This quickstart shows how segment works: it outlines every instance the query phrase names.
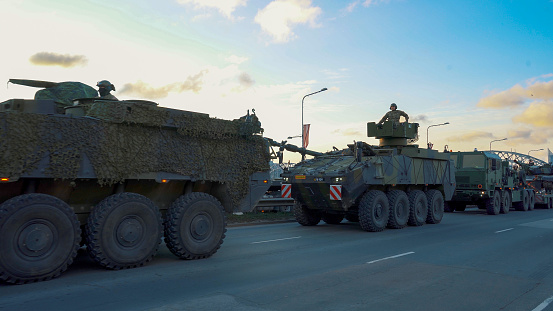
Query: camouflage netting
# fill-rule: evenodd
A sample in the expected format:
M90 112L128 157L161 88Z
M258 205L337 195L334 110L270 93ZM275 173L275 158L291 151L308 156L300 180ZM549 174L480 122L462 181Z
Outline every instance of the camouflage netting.
M106 106L86 107L87 115L96 118L110 120L110 122L89 118L81 118L23 113L0 113L0 176L14 177L32 173L39 167L46 167L45 173L48 177L73 180L77 178L83 157L89 159L100 185L111 185L144 173L165 172L189 176L194 180L216 181L228 184L232 200L236 205L248 193L249 177L253 172L269 170L269 153L263 137L256 135L240 135L244 122L240 120L229 121L211 118L204 114L186 113L171 115L171 110L144 104L127 105L104 101L113 109L110 113Z
M85 84L78 82L62 82L60 83L55 83L55 87L50 87L37 91L34 98L35 100L44 99L50 99L55 101L59 112L63 112L63 107L73 106L73 99L98 97L98 92L93 88Z

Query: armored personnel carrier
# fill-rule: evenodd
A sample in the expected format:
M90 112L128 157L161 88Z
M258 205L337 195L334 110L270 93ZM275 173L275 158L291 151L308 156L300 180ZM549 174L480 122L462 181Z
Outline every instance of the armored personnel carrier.
M184 259L206 258L214 254L223 242L226 230L226 212L251 211L269 186L269 147L263 138L261 125L254 113L232 121L213 118L206 114L160 107L154 102L139 100L116 101L98 98L95 88L76 82L56 83L30 80L9 80L13 83L44 88L37 92L34 100L12 99L0 103L0 239L0 282L23 283L45 280L58 276L72 263L83 241L90 256L100 265L110 269L130 268L144 265L154 257L164 233L166 246L177 256Z
M371 121L367 125L367 136L380 139L379 146L373 146L360 141L350 145L345 149L322 153L307 151L302 148L280 144L283 149L310 154L313 158L299 163L282 174L283 181L282 190L283 196L290 196L296 200L294 211L297 222L305 226L316 225L322 220L329 224L338 224L345 218L351 221L358 221L364 231L380 231L386 228L402 228L408 225L419 226L425 223L437 224L442 220L444 209L444 200L451 200L455 187L454 166L448 154L429 149L423 149L409 143L418 137L418 123L396 123L388 121L380 126Z

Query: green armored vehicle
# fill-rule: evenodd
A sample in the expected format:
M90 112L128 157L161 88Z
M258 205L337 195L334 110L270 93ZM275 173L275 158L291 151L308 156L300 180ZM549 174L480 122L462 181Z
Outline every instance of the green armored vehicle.
M262 127L254 113L232 121L211 118L206 114L159 107L156 103L140 100L115 101L99 98L94 88L78 82L57 83L29 80L9 80L14 83L45 88L38 91L33 100L11 99L0 103L0 239L0 281L11 283L24 283L49 279L57 276L71 264L83 242L90 256L100 265L110 269L139 267L151 260L157 251L163 234L169 250L182 259L206 258L214 254L223 242L226 230L226 212L251 211L268 188L269 172L269 147L261 135Z
M516 170L510 165L508 160L504 160L495 153L486 151L473 151L469 152L455 152L450 155L455 162L456 170L456 181L457 185L455 193L451 201L446 204L446 211L464 211L467 205L476 205L481 209L486 210L487 214L492 215L509 212L511 207L521 211L533 210L535 205L536 193L532 188L527 185L525 171L521 169Z
M444 209L444 200L449 200L454 193L455 181L453 164L448 154L407 144L417 138L419 125L415 123L395 123L388 121L381 126L371 122L367 124L368 137L377 137L380 141L379 146L372 146L363 142L355 142L343 150L337 150L325 153L318 153L287 145L280 146L284 149L311 154L314 158L301 162L283 173L282 196L295 198L296 203L294 211L297 222L306 226L316 225L322 220L329 224L338 224L345 218L351 221L358 221L364 231L380 231L387 227L392 228L402 228L408 225L419 226L425 223L438 223L442 220Z

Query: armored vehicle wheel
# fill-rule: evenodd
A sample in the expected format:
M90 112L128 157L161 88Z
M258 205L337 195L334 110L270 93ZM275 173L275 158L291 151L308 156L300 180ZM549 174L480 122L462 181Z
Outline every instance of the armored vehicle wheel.
M384 230L388 222L390 212L389 211L389 204L388 199L382 191L375 190L371 190L364 194L359 205L359 216L360 224L363 230L368 231L375 232Z
M511 200L512 200L511 196L511 192L506 190L502 192L501 206L500 213L507 214L510 210L511 204L512 204Z
M534 210L535 206L535 194L533 190L529 189L527 189L527 190L529 194L529 199L528 210Z
M359 222L359 218L358 214L351 214L349 213L345 215L346 220L348 220L350 222Z
M443 196L441 192L435 189L430 189L432 190L428 190L426 194L428 203L428 213L427 217L426 222L430 224L436 224L440 223L443 217L444 213L444 200Z
M220 202L214 197L206 193L198 192L192 192L178 198L172 205L167 212L164 225L165 229L165 241L168 248L173 254L182 259L198 259L210 257L219 249L225 237L226 229L226 217L224 213L224 209Z
M529 203L529 196L527 191L526 190L522 190L522 201L518 202L516 202L513 204L516 210L519 211L528 211Z
M344 215L340 214L323 213L322 215L322 219L325 223L330 224L340 224L344 217Z
M86 228L86 236L87 250L92 259L102 266L111 269L131 268L141 266L152 259L159 247L161 241L162 225L160 212L152 201L142 195L124 192L107 197L94 207L88 218Z
M322 217L321 213L318 211L309 209L298 202L296 202L294 206L294 214L296 221L300 224L304 226L312 226L317 225L320 221Z
M496 190L491 198L486 199L485 204L486 210L488 215L497 215L500 213L501 205L501 197L500 192Z
M410 211L409 219L408 224L412 226L422 226L426 221L428 214L428 205L427 198L424 192L419 190L414 190L409 193Z
M387 196L389 201L390 213L387 225L387 228L400 229L406 226L409 218L409 200L405 192L400 190L394 190L389 192L388 192Z
M73 211L66 203L55 197L44 194L25 194L13 198L4 202L0 207L0 280L10 283L21 284L31 282L47 280L60 275L73 261L77 254L81 237L81 231L77 217Z

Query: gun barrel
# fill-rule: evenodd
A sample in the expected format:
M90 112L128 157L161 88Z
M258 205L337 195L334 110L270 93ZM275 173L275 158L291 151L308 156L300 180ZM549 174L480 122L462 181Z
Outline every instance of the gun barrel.
M268 139L269 143L273 146L280 147L292 152L296 152L313 156L320 156L325 154L323 153L322 153L310 150L303 148L290 144L283 143L279 143L269 138Z
M57 86L59 84L56 82L44 81L36 80L16 79L9 79L8 83L18 84L20 85L33 87L42 88L49 88Z

